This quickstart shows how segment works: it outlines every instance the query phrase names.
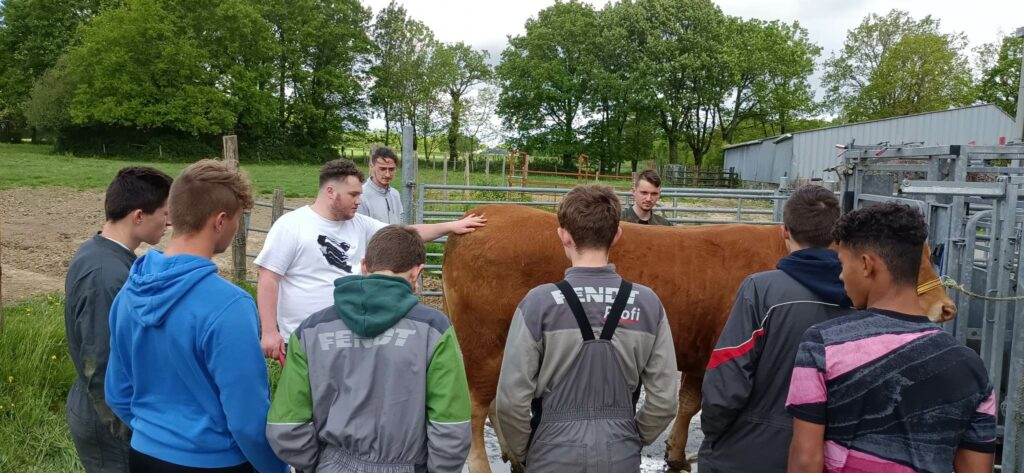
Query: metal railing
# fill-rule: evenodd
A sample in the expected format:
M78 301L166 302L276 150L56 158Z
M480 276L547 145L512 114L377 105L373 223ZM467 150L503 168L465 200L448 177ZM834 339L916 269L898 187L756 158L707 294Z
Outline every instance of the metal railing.
M764 190L703 188L662 188L660 200L666 204L657 207L655 211L675 224L722 224L739 223L768 225L780 223L784 201L789 196L784 192ZM430 223L448 221L459 218L473 207L494 204L511 204L556 210L562 198L571 188L470 186L433 184L420 184L418 188L418 198L415 208L415 223ZM437 274L444 270L442 264L426 264L425 269ZM427 251L428 260L443 259L443 252ZM629 192L616 192L625 205L631 205ZM441 291L423 291L421 286L421 296L442 296ZM443 243L448 239L440 238L435 243ZM459 200L456 195L466 197Z

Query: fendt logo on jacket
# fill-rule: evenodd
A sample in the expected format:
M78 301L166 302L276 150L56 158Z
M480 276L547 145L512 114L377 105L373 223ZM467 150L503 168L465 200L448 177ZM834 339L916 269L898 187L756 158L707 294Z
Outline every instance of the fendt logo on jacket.
M367 348L380 345L387 345L392 344L399 347L404 346L409 336L414 335L417 331L413 329L400 329L390 328L376 337L370 338L361 337L355 334L350 330L340 330L332 332L327 332L318 334L321 350L324 351L340 348Z
M619 289L618 287L574 287L573 290L582 304L592 302L608 304L612 304L617 296ZM565 299L560 290L550 292L556 304L560 305L565 303ZM632 290L626 304L628 305L634 304L636 296L639 294L639 290Z

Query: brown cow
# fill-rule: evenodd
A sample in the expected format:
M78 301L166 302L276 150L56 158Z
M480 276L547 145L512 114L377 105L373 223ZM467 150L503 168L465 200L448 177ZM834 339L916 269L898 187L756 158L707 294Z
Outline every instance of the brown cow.
M658 294L667 310L682 378L678 416L667 443L666 460L672 468L690 470L684 453L690 420L700 408L702 380L706 364L723 327L740 283L750 274L771 269L787 253L780 226L738 224L691 227L668 227L622 224L623 236L611 250L610 259L624 278L649 286ZM446 306L463 351L472 401L473 444L469 459L471 473L491 472L483 442L484 421L495 395L507 333L516 306L534 286L560 280L569 263L556 236L557 220L553 213L516 205L491 205L469 211L488 216L488 225L470 234L450 237L445 248L443 283ZM955 307L941 286L928 289L920 298L933 320L947 320L955 316ZM920 279L924 283L937 278L926 259L922 264Z

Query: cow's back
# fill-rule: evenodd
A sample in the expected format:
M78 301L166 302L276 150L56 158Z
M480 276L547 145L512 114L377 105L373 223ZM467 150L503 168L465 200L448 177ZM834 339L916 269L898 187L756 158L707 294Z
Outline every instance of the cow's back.
M679 369L685 373L701 376L726 318L739 285L748 274L773 268L776 261L786 253L779 227L751 225L715 225L700 227L661 227L622 223L623 236L611 251L610 259L624 278L649 286L657 293L665 306L673 334ZM541 284L560 280L569 264L556 234L558 224L555 214L518 205L492 205L471 210L488 218L488 225L470 234L450 237L445 250L443 280L446 305L463 351L471 388L483 400L493 398L508 329L516 306L530 289Z

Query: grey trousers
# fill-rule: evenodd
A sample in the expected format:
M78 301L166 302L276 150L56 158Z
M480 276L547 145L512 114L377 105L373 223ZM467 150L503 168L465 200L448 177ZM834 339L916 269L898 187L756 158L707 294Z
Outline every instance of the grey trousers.
M130 442L115 437L107 426L101 423L93 407L72 406L70 402L67 411L67 420L73 442L84 469L88 473L127 473L129 469Z

